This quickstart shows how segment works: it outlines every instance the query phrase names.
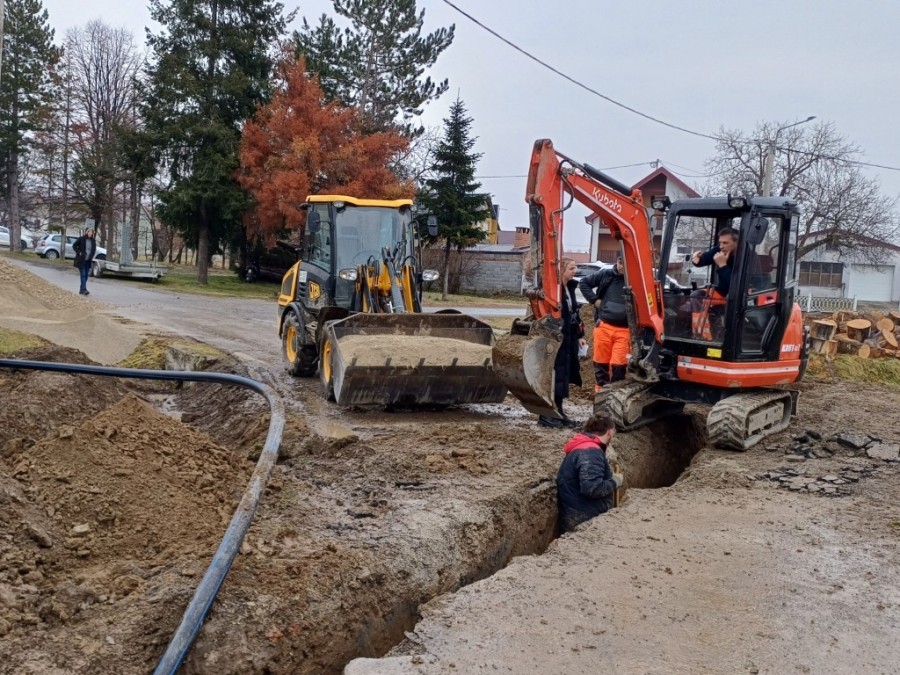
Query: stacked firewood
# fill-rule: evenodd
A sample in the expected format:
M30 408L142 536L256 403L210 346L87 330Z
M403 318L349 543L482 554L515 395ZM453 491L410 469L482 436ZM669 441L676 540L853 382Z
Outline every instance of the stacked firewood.
M838 354L856 355L866 359L893 357L900 358L900 311L892 310L886 313L876 311L858 312L839 310L829 318L815 319L810 322L811 351L831 356Z

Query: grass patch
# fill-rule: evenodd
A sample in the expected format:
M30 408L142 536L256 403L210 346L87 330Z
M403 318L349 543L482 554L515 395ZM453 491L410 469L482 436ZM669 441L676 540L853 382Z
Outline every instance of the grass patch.
M510 331L513 321L517 317L492 315L481 315L476 318L490 325L492 329L499 333L506 333Z
M142 369L160 370L165 368L165 358L166 350L172 341L159 337L148 337L143 339L136 349L127 357L119 362L118 366L127 368Z
M208 279L208 284L204 286L197 281L196 271L190 272L170 272L156 282L157 286L169 291L221 297L234 297L264 299L272 299L278 296L279 285L275 283L262 282L248 283L242 280L233 272L225 274L209 274Z
M37 336L9 329L0 328L0 354L11 354L28 349L36 348L49 343Z
M527 303L526 299L520 294L502 294L490 295L454 294L449 295L447 301L441 300L442 292L432 291L424 291L423 296L423 303L432 306L501 306L520 305L524 307Z
M811 378L820 379L827 379L834 378L874 384L882 384L900 388L900 359L891 358L871 359L862 359L856 356L840 355L831 360L826 360L822 355L811 355L807 372Z
M175 348L198 355L218 359L222 359L228 356L223 352L202 342L191 342L155 336L151 336L143 339L136 349L127 357L118 363L120 367L140 369L164 370L166 363L166 354L169 348Z

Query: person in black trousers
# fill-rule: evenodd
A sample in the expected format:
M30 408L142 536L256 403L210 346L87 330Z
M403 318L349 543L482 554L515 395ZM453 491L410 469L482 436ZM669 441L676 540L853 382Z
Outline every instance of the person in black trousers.
M563 410L563 400L569 396L569 384L582 385L579 360L579 348L587 343L584 339L584 327L581 320L575 295L577 283L574 279L577 269L575 261L564 257L559 264L561 288L561 320L562 342L556 356L554 367L555 384L554 389L554 402L562 419L539 416L538 425L551 428L578 427L579 423L567 417Z
M73 244L73 249L76 253L74 265L80 271L80 288L79 293L82 295L89 295L86 284L97 248L95 238L95 233L94 229L89 227Z

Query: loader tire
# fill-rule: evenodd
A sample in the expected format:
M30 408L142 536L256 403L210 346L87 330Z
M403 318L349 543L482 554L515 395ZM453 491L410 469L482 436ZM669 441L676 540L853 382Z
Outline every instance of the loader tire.
M321 346L321 353L319 361L319 373L323 388L323 394L326 400L333 402L336 401L333 378L334 374L333 367L333 346L330 338L325 337Z
M282 351L288 373L293 376L308 377L314 376L318 367L318 351L314 344L304 344L302 331L299 319L294 312L289 312L285 319L282 334Z

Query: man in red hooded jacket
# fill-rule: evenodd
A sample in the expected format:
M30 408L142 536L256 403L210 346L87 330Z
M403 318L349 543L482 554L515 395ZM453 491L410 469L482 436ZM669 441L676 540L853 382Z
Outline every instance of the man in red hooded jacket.
M578 525L609 510L614 504L615 490L622 485L623 477L612 472L606 457L606 450L616 432L614 421L608 413L601 412L593 415L584 425L584 431L576 435L565 444L564 449L565 455L558 472L557 481L560 532L564 533L572 530Z

